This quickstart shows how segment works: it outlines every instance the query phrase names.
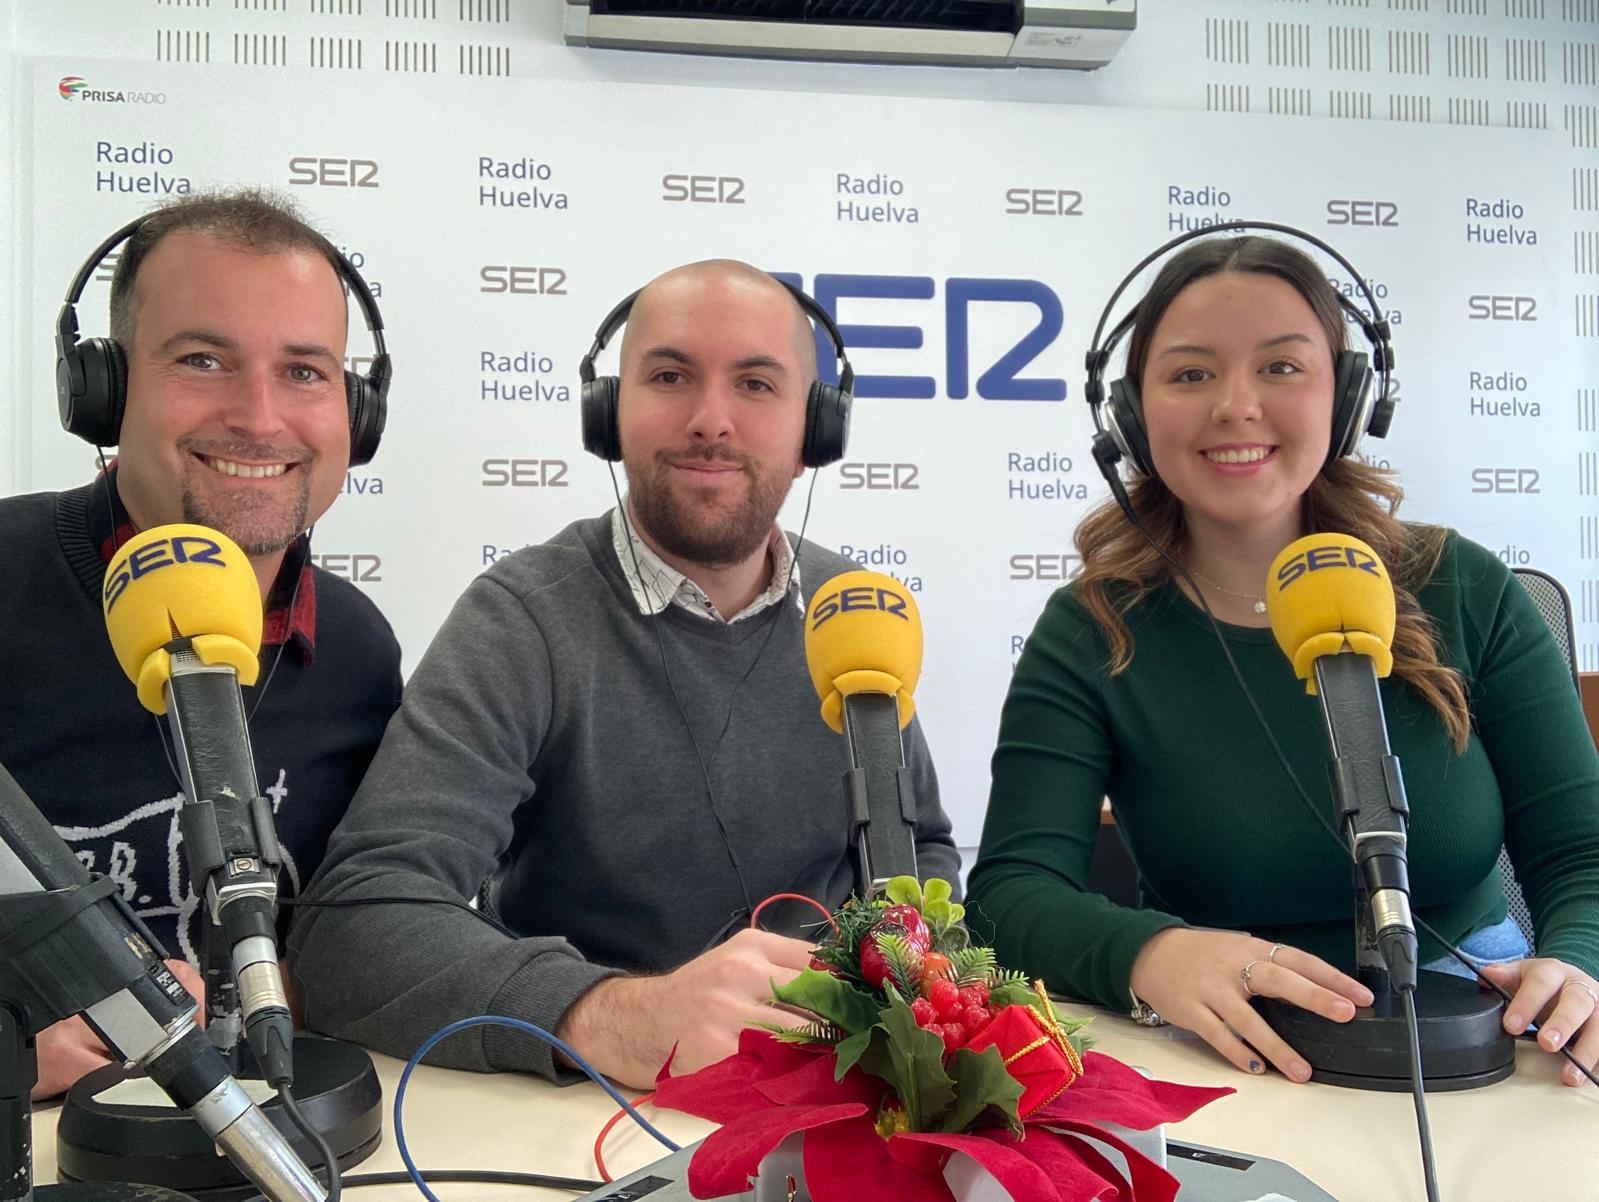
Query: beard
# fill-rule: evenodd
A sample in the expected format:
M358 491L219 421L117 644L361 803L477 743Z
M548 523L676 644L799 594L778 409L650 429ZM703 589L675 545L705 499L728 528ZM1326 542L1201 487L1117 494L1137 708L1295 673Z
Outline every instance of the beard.
M182 481L181 503L185 521L220 531L233 540L248 557L271 555L286 549L306 528L309 509L309 462L271 449L236 443L224 449L208 444L203 453L224 458L288 458L294 463L287 486L274 490L274 494L231 492L206 478L215 475L219 481L227 479L208 467L191 460Z
M667 555L705 567L726 567L743 562L768 541L792 479L784 467L766 471L754 457L734 452L708 448L684 452L658 452L648 460L629 460L625 463L630 487L629 504L635 520ZM717 461L739 465L745 484L740 496L725 496L722 489L699 488L688 482L674 480L674 464L694 460Z

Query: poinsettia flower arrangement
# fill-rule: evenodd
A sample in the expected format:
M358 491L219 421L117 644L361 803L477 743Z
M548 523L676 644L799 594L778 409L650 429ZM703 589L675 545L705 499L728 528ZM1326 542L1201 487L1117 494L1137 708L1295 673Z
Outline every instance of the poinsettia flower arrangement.
M803 1174L812 1202L948 1202L954 1198L945 1172L953 1153L969 1156L1015 1199L1043 1202L1088 1202L1114 1187L1136 1202L1170 1202L1177 1181L1101 1123L1142 1130L1181 1118L1229 1090L1200 1089L1152 1081L1087 1047L1082 1020L1062 1018L1041 983L1000 967L991 948L973 945L947 881L897 877L877 901L851 900L834 915L835 929L802 974L773 988L773 1004L809 1017L798 1027L776 1024L743 1032L737 1054L695 1073L673 1078L668 1063L657 1080L656 1103L725 1124L705 1140L691 1161L688 1186L697 1199L746 1191L767 1156L790 1136L803 1131ZM1105 1155L1106 1147L1122 1154L1120 1167Z

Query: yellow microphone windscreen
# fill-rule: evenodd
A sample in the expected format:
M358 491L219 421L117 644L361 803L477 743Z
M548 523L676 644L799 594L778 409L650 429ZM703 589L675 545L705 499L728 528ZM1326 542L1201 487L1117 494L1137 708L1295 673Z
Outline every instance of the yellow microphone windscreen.
M1352 651L1372 657L1377 676L1386 677L1392 670L1391 644L1395 628L1396 612L1394 589L1384 564L1366 543L1350 535L1323 532L1301 538L1288 545L1274 560L1268 572L1266 602L1271 627L1281 649L1292 663L1297 676L1307 682L1307 692L1315 693L1313 663L1322 655L1338 653L1346 644Z
M120 666L137 687L140 703L156 714L166 713L164 690L171 669L166 644L178 637L191 637L196 655L205 663L233 666L242 685L255 683L264 616L257 577L245 553L224 534L198 525L170 524L141 532L118 550L105 574L102 601L108 634Z
M817 588L806 614L804 642L807 662L814 686L822 702L821 716L836 731L843 731L843 697L856 693L881 693L897 697L900 728L907 726L914 713L913 695L921 669L923 637L920 615L909 589L892 577L875 571L859 570L836 575Z

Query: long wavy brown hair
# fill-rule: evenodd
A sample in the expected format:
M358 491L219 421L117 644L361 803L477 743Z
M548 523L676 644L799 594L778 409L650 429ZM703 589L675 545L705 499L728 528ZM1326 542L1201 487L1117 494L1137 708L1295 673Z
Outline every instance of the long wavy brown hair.
M1369 544L1385 564L1396 589L1396 626L1392 646L1395 676L1417 691L1442 720L1457 753L1464 752L1470 732L1469 704L1460 672L1440 662L1431 621L1414 596L1437 567L1447 533L1444 528L1403 523L1396 517L1404 493L1391 471L1353 458L1336 458L1325 464L1302 497L1305 533L1336 532L1351 534ZM1176 295L1198 279L1227 272L1256 272L1283 278L1303 296L1322 325L1334 356L1346 347L1345 318L1331 286L1314 261L1291 246L1271 238L1246 236L1203 240L1190 245L1167 263L1135 310L1136 320L1128 338L1127 376L1140 385L1153 332ZM1171 578L1168 564L1111 500L1094 509L1077 527L1074 539L1083 564L1074 584L1081 600L1102 629L1111 650L1106 669L1114 677L1127 669L1134 655L1134 641L1124 615ZM1181 561L1188 534L1182 504L1157 476L1138 475L1128 484L1129 503L1152 538Z

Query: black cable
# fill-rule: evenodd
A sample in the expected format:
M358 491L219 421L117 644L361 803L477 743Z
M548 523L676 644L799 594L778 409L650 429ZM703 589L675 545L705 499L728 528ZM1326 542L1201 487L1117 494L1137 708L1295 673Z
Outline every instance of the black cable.
M601 1188L606 1184L601 1181L531 1173L485 1170L423 1170L421 1176L429 1183L464 1183L499 1184L564 1190L576 1193L584 1193ZM380 1185L411 1185L411 1177L404 1171L359 1173L343 1179L344 1188L355 1188Z
M290 1087L285 1083L277 1088L277 1096L284 1112L321 1158L327 1172L327 1193L326 1202L339 1202L342 1187L340 1166L336 1157L321 1133L309 1121L301 1111Z
M1426 1105L1423 1073L1420 1050L1419 1026L1413 988L1401 989L1407 1024L1411 1069L1411 1083L1421 1147L1422 1162L1428 1202L1439 1202L1439 1192L1436 1177L1436 1169Z

